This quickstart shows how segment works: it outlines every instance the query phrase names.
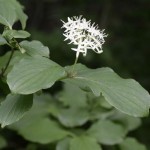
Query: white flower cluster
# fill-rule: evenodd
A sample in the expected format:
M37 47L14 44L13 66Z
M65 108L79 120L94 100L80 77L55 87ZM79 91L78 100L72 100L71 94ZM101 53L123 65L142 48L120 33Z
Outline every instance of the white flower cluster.
M77 17L75 16L71 18L68 17L68 22L61 21L63 22L63 24L62 28L65 28L65 30L63 35L66 37L65 40L70 40L70 43L68 44L72 44L77 45L77 48L72 48L72 50L76 51L76 58L78 58L79 54L79 53L83 53L84 56L86 56L88 48L89 49L91 49L97 53L102 53L102 46L104 43L105 42L104 37L108 37L107 36L104 32L104 30L99 30L97 24L95 27L95 23L91 24L91 20L87 21L86 19L81 16Z

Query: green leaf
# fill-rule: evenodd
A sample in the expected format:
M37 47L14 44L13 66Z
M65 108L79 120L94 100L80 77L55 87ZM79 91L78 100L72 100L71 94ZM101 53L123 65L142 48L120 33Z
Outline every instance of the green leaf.
M34 95L33 101L33 105L31 109L27 112L25 116L24 116L18 121L14 123L7 127L11 128L10 129L18 131L24 129L22 128L27 128L28 126L34 122L35 122L41 119L42 118L46 118L44 117L49 116L50 113L49 112L50 107L52 103L52 99L50 95L46 94L43 94L39 96ZM41 111L36 111L39 110Z
M45 89L50 87L58 80L66 76L66 74L63 68L54 62L46 58L40 57L33 58L31 57L27 57L29 58L22 59L19 63L15 65L8 75L7 78L7 82L10 88L13 93L24 94L30 94L38 91L42 89Z
M50 114L54 117L58 119L61 124L67 127L75 127L80 126L84 124L88 121L90 116L89 113L88 108L86 107L69 107L67 108L60 104L58 101L54 100L53 103L50 104L49 109Z
M10 52L7 52L5 55L1 56L0 57L0 70L5 67L10 56Z
M33 142L36 142L44 144L50 143L55 141L60 140L71 134L71 133L61 128L58 123L49 119L49 107L51 104L53 100L50 95L46 94L43 94L39 96L34 96L33 104L32 108L28 111L24 117L17 122L9 126L7 126L11 129L16 131L22 136L26 139ZM36 111L39 110L41 111Z
M102 95L96 98L96 99L99 103L100 106L106 109L111 109L112 108L112 104L111 106L106 100L105 97L103 97Z
M71 140L70 146L70 150L102 150L100 146L96 141L96 140L90 137L82 136L80 137L76 137Z
M56 150L69 150L70 139L68 138L66 138L62 140L57 143Z
M19 62L22 58L26 57L28 55L23 54L19 53L21 52L15 51L10 62L8 67L4 75L6 75L12 68L12 66ZM11 53L11 51L8 52L4 55L0 57L0 71L3 67L4 69L10 57Z
M6 41L4 37L3 39L3 37L0 33L0 45L3 45L7 43L7 41Z
M123 126L128 130L126 131L131 131L137 129L141 124L141 119L139 118L134 117L121 113L117 111L116 111L111 119L116 122L116 121L122 124L123 124Z
M14 6L16 13L18 21L19 20L20 20L22 27L22 29L25 29L26 25L26 22L28 18L27 16L23 11L23 7L18 1L14 0L9 0L12 6L13 5Z
M41 119L34 121L24 128L20 128L22 129L18 131L20 135L21 135L26 139L33 142L37 142L43 144L45 144L57 141L58 140L62 140L60 139L64 138L70 134L70 133L60 128L57 123L47 118L41 118Z
M15 9L11 4L9 0L5 1L7 0L0 0L0 23L4 25L10 27L8 28L12 29L12 27L17 18L16 14Z
M86 90L91 90L98 97L101 93L110 104L122 112L136 117L142 117L146 115L148 115L149 111L150 103L150 96L148 92L137 82L135 80L129 79L123 79L117 75L114 71L109 68L92 69L88 69L88 68L78 63L75 67L74 74L70 76L70 79L66 79L62 81L73 84L78 86ZM67 67L66 69L69 73L72 67Z
M136 139L132 138L128 138L126 139L120 144L119 145L120 150L147 150L145 146L137 141Z
M26 95L28 96L20 95L13 95L9 94L6 98L5 101L2 102L0 106L0 122L2 127L6 127L5 126L13 123L17 121L21 118L22 118L25 113L31 108L32 104L32 95Z
M86 107L87 105L87 95L86 95L87 93L82 90L78 87L74 85L70 84L64 84L63 92L62 90L58 95L59 102L60 100L64 105L64 106L79 107ZM75 94L76 93L78 94Z
M105 119L111 117L114 111L113 109L108 111L108 110L105 109L99 106L95 106L97 107L92 107L94 108L90 107L92 108L90 112L90 120L94 121L93 120Z
M34 41L28 42L30 41L24 41L20 43L21 47L23 47L29 55L34 56L40 56L49 57L50 53L49 55L49 51L48 47L44 46L40 41Z
M7 145L7 143L5 139L3 139L5 138L0 135L0 149L5 148Z
M90 129L87 131L88 135L96 139L97 139L98 142L104 144L109 145L113 145L118 143L122 141L126 134L126 129L122 126L118 124L114 123L111 121L106 120L102 120L100 121L99 121L92 125Z
M26 32L28 31L20 30L16 31L18 30L5 30L3 34L3 35L6 39L11 40L13 38L26 38L30 36L30 33Z
M25 15L22 9L22 6L15 0L0 0L0 23L9 27L9 29L12 29L13 24L18 20L20 20L23 30L25 28L26 24L27 17L26 14Z
M125 116L127 117L122 118L122 124L123 122L129 132L130 131L137 129L141 124L141 119L129 116ZM121 120L120 121L121 123Z
M61 128L61 126L59 126L59 124L54 121L49 119L50 116L49 109L51 105L54 100L52 99L50 95L46 94L43 94L39 96L34 96L33 105L33 106L27 113L23 118L8 127L11 129L16 131L22 136L26 139L30 141L45 144L57 141L58 140L60 140L66 137L66 136L70 136L73 134ZM36 111L39 110L41 111Z
M26 54L23 54L18 51L14 51L14 53L9 65L9 67L13 68L11 67L18 63L21 59L28 57ZM9 55L11 51L10 51L5 54L9 53Z
M72 107L67 109L62 109L60 110L58 115L57 116L58 120L65 126L67 127L71 127L80 126L87 122L89 118L89 111L88 113L87 109L83 108L76 108Z

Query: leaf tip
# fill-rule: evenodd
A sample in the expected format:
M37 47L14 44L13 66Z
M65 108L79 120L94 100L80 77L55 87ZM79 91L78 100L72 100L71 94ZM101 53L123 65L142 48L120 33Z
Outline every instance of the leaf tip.
M6 126L6 124L5 123L1 123L1 128L7 127Z

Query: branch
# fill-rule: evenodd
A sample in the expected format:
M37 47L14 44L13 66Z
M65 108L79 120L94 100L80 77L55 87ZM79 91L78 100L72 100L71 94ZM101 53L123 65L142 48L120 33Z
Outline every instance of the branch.
M3 77L9 65L14 53L14 48L12 48L10 56L6 65L4 69L2 69L2 71L0 75L2 77Z

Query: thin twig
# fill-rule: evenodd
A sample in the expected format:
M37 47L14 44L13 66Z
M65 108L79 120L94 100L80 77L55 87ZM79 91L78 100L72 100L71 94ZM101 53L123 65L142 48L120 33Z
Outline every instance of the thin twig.
M6 65L4 69L3 69L1 74L0 75L1 76L3 77L9 65L14 53L14 49L12 48L10 56Z

